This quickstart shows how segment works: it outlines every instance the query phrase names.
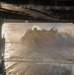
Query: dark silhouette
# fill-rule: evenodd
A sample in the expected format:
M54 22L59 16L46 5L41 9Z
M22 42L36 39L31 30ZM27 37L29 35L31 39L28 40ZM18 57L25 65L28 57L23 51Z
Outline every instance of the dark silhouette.
M5 65L4 62L5 62L4 59L5 47L5 38L3 34L3 38L0 39L0 74L2 75L6 75Z
M4 59L0 65L0 74L2 75L6 75L5 64L4 63Z

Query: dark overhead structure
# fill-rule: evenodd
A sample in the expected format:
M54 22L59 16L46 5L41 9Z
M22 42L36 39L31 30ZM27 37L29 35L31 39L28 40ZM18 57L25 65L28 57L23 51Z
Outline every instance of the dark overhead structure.
M74 0L2 0L0 1L5 2L13 4L31 4L44 5L48 5L51 6L49 5L53 6L51 5L55 6L53 5L64 6L62 5L67 6L74 6Z
M0 0L0 1L9 3L14 4L31 4L44 5L55 6L53 5L62 6L74 6L74 0Z
M21 20L28 20L34 22L34 21L37 22L74 22L74 0L1 0L0 5L0 16L2 19L6 19Z

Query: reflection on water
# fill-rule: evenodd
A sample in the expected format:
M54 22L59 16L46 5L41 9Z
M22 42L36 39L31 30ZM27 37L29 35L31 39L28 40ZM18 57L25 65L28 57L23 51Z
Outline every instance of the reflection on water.
M58 60L52 57L54 59L49 58L48 55L49 57L51 53L51 55L55 53L52 53L52 52L47 55L48 54L44 54L44 56L42 53L38 52L38 53L34 51L31 50L31 51L26 48L20 44L10 44L10 46L8 47L6 47L6 51L5 55L6 57L8 53L9 55L10 56L4 58L10 58L5 60L9 60L5 62L7 75L22 75L20 74L24 75L28 74L29 75L52 75L50 74L54 75L55 74L56 75L57 75L57 73L60 75L65 75L67 74L63 74L63 71L65 73L66 72L70 73L68 75L73 75L71 74L72 72L72 66L71 62L67 62L67 61L62 59L62 60L58 58L57 56ZM56 57L57 54L53 55ZM54 72L54 74L52 73ZM61 56L60 57L61 59Z
M10 27L8 24L4 25L3 33L4 33L6 38L5 53L5 63L6 71L6 75L72 75L72 55L74 51L74 47L70 47L60 48L61 47L55 48L57 47L53 48L46 48L40 49L42 48L38 49L40 48L36 49L31 47L30 48L25 46L26 45L22 45L20 41L20 39L24 33L23 31L27 31L23 29L22 29L23 25L21 25L21 24L15 27L14 29L13 25L12 27L13 23ZM20 30L18 29L20 28L23 30ZM25 28L27 29L26 25ZM33 26L32 24L31 26Z

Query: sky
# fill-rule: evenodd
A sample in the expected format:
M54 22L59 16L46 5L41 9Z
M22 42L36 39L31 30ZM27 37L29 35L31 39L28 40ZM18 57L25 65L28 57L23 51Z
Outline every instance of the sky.
M7 41L12 41L10 40L16 41L20 41L21 38L25 33L27 29L34 29L32 28L37 27L39 30L44 29L49 30L54 27L57 28L60 33L61 31L65 32L63 31L72 32L72 36L74 36L74 24L70 23L4 23L4 24L2 28L2 35L4 35Z

